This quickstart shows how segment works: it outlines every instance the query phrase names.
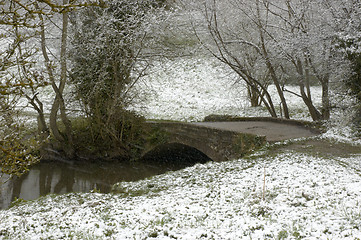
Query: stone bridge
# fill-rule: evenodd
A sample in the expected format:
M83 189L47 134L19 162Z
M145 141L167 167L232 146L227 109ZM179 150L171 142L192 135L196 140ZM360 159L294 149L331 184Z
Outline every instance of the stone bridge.
M303 122L280 120L269 118L261 118L253 119L248 118L246 119L236 119L224 121L219 121L219 119L214 119L217 121L200 122L194 123L168 122L158 122L156 121L147 123L152 130L146 147L144 151L143 155L158 146L166 144L180 144L197 149L213 160L216 161L222 161L239 158L268 142L280 141L288 139L313 136L319 134L319 131L309 126Z
M254 149L263 145L266 139L265 136L259 136L251 134L219 129L193 124L167 122L154 122L149 124L155 132L154 140L151 140L146 149L146 152L158 146L163 144L176 143L185 145L197 149L215 161L222 161L239 158Z

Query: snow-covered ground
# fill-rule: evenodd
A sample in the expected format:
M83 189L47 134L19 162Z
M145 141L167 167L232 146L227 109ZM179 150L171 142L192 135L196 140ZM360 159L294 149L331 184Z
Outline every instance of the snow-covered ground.
M225 66L220 65L217 61L205 56L198 58L193 57L166 61L156 63L151 69L149 75L135 85L134 90L139 96L138 101L133 105L132 109L149 119L160 119L182 121L201 121L207 116L211 114L226 114L247 117L251 117L270 116L266 108L262 107L251 108L248 100L246 88L243 82L239 80L237 76ZM353 131L350 126L350 122L352 115L351 110L346 108L350 105L351 98L331 93L333 96L331 104L337 106L333 110L331 119L328 124L328 132L323 135L324 138L347 142L361 145L361 140L352 136ZM301 99L290 92L299 93L299 86L285 86L288 91L285 94L291 118L300 120L313 121ZM321 106L322 96L321 87L317 86L311 87L313 101L317 107ZM274 104L279 110L280 101L275 87L271 85L268 90L273 99Z
M74 193L58 196L50 195L35 201L21 204L6 211L1 211L0 236L4 239L145 239L153 237L157 239L333 239L361 239L361 188L360 165L352 168L348 168L348 159L324 159L292 152L286 152L272 156L264 156L247 160L243 159L220 163L212 162L157 176L142 181L121 183L119 187L123 193L119 194L86 194ZM355 156L353 160L360 164L361 156ZM263 186L265 186L265 197L263 201ZM345 164L341 166L338 160Z
M251 108L247 97L247 93L244 82L239 81L239 78L226 67L221 65L216 61L207 57L201 58L187 58L157 62L150 71L150 74L135 86L135 91L139 93L141 101L134 106L134 110L138 111L147 118L187 121L201 121L206 116L212 114L227 114L241 116L270 116L265 107ZM307 120L312 120L300 102L300 98L287 92L284 94L287 98L292 118ZM321 101L321 87L313 87L314 95L313 94L314 101L319 105ZM275 87L271 86L269 90L271 95L274 99L274 103L277 107L280 103ZM298 87L294 86L287 86L288 90L298 93Z
M361 239L361 155L357 154L342 158L319 156L310 152L306 154L289 150L271 153L266 148L250 157L226 162L201 164L136 182L123 182L118 185L119 194L73 193L62 195L49 195L36 200L18 204L8 210L0 210L0 239L253 239ZM197 121L210 114L227 114L245 116L268 116L264 108L251 109L248 105L244 88L241 84L237 83L232 75L213 62L201 58L164 62L156 65L146 81L138 83L137 89L142 91L142 101L135 105L134 109L148 118L190 121ZM333 119L329 132L320 137L330 141L340 140L352 143L361 147L360 140L353 139L345 121ZM288 96L291 112L295 118L310 120L299 99ZM316 102L320 102L320 90L315 88L314 97Z

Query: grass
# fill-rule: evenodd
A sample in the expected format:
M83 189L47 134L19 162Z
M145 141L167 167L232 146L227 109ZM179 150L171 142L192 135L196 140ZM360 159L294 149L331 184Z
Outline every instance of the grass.
M22 205L27 202L29 201L20 198L16 198L15 196L15 198L11 203L9 207L10 208L17 206Z
M360 230L361 226L361 203L358 201L356 201L355 205L351 207L342 206L344 207L342 207L344 214L345 218L353 225L355 229Z

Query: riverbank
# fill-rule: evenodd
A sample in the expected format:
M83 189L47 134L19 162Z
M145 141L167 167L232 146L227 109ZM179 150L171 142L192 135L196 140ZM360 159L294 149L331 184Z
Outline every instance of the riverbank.
M143 239L154 237L158 239L273 239L298 238L317 239L356 239L361 237L361 196L360 192L361 186L361 153L351 154L347 157L333 157L317 156L311 151L307 153L290 149L286 150L291 143L273 145L247 158L222 163L210 162L156 176L136 182L121 182L118 187L119 194L79 193L46 196L37 200L24 203L20 202L14 207L6 211L0 211L0 239L37 239L41 238L66 239ZM271 150L284 148L277 152L271 151Z

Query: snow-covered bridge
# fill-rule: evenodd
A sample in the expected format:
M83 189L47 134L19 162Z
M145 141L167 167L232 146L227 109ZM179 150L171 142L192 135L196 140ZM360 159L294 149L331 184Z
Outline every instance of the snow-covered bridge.
M156 147L163 144L176 143L185 145L197 149L215 161L221 161L239 158L245 154L262 145L267 141L272 142L317 135L319 132L313 128L308 127L303 123L295 121L290 121L267 118L252 118L250 119L243 119L243 121L224 121L187 123L173 122L147 122L151 127L160 133L162 139L158 139L154 144L150 144L146 149L147 152Z

